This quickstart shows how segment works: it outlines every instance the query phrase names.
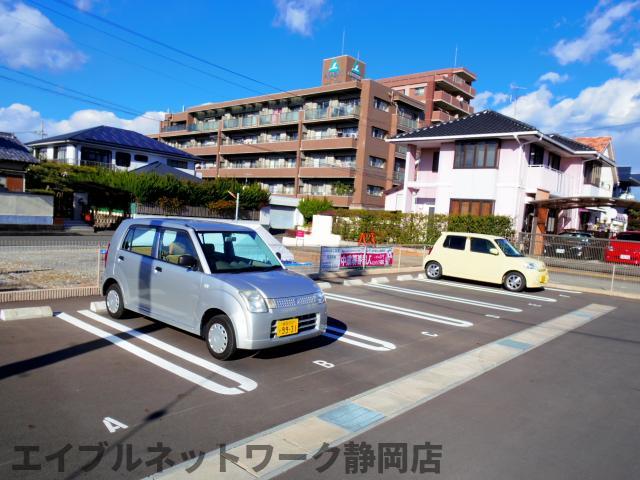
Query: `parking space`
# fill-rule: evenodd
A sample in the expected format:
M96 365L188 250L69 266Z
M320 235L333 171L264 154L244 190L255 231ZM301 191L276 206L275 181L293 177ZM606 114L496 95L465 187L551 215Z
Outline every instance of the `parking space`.
M159 442L170 449L170 462L181 463L190 452L211 451L394 380L595 302L592 295L552 289L511 295L496 287L449 281L431 282L414 277L410 280L349 286L335 285L326 291L329 313L328 333L308 341L259 352L243 352L233 361L223 362L212 359L202 339L138 315L115 321L106 315L89 311L90 298L51 301L56 317L0 323L0 378L3 393L0 403L5 420L0 448L0 476L16 478L89 476L93 478L139 478L156 472L157 466L151 460ZM30 450L29 463L39 464L40 470L16 470L26 459L23 446ZM59 472L58 459L46 459L66 446L64 472ZM104 446L103 459L92 466L93 451L100 445ZM133 468L127 468L122 459L129 454ZM597 303L612 304L609 298L601 297Z

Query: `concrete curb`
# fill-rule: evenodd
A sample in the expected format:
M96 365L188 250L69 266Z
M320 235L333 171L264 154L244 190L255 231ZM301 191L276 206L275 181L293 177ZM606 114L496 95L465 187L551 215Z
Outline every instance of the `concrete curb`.
M384 284L389 283L389 281L388 277L384 276L380 277L375 277L370 280L370 283L377 284Z
M107 311L106 305L105 301L99 301L95 302L91 302L90 305L90 311L94 312L95 313L103 313Z
M571 285L561 284L549 283L545 285L551 288L555 288L567 290L573 290L577 292L596 294L629 299L636 300L640 300L640 294L613 291L609 290L605 290L594 288Z
M331 283L327 282L316 282L316 285L323 290L328 289L329 289L332 287Z
M398 275L396 279L398 281L409 281L414 280L414 278L413 276L408 274L403 274L405 275Z
M5 321L11 321L36 318L53 317L53 312L50 306L39 306L37 307L33 307L13 308L0 310L0 320Z
M353 279L351 280L344 280L343 285L346 286L360 286L364 285L364 284L363 280L359 279Z

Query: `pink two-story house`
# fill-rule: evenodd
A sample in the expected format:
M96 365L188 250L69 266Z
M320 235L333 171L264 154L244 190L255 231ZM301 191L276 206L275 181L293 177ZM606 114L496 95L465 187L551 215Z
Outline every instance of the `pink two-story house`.
M554 233L567 229L582 229L596 220L602 209L588 205L597 205L605 199L610 199L617 176L614 160L594 147L557 134L545 134L533 126L493 111L487 110L461 119L420 129L393 137L387 141L407 148L404 184L387 192L385 210L443 214L506 215L512 217L516 231L531 231L534 221L540 231ZM535 208L545 201L554 199L558 202L547 202L561 208ZM584 199L585 208L576 207Z

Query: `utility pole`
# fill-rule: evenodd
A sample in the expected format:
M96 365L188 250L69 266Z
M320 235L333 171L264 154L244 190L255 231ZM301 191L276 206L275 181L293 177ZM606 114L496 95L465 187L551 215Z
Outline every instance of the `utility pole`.
M520 96L520 95L517 94L517 90L525 90L528 88L519 86L514 83L511 83L510 86L511 93L510 98L510 102L511 100L514 104L514 111L513 116L517 118L517 103ZM516 91L515 98L515 102L514 99L514 91Z
M239 213L239 206L240 196L240 192L236 192L235 195L233 192L229 191L226 193L228 193L236 200L235 213L235 221L238 221Z

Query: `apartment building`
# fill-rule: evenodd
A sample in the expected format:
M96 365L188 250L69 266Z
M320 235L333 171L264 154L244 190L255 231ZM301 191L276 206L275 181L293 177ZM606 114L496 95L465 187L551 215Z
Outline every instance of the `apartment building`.
M403 185L386 191L386 209L407 212L434 213L439 214L506 215L513 218L516 230L530 232L534 226L539 232L554 233L567 229L593 229L615 204L612 194L618 178L611 140L602 148L589 138L571 139L558 134L543 133L536 127L493 111L486 110L455 121L434 125L388 139L389 143L407 147L407 168Z
M317 87L191 107L180 113L168 114L160 125L160 132L149 136L204 159L200 171L203 177L232 177L248 181L257 181L274 194L298 197L325 197L338 207L382 209L384 205L384 191L403 182L405 169L406 146L386 143L386 138L456 116L461 117L473 112L468 102L476 94L471 84L477 77L465 68L456 68L387 79L378 81L365 78L366 64L350 56L344 55L323 60L321 85Z

